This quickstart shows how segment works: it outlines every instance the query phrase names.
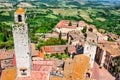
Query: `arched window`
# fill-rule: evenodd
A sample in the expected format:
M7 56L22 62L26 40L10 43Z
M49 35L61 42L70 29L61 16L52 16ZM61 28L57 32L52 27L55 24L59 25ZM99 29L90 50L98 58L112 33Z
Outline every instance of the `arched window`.
M22 22L22 16L20 15L18 15L18 22Z
M20 71L21 71L21 75L27 75L27 68L21 68Z
M86 77L90 77L92 75L90 73L86 73Z

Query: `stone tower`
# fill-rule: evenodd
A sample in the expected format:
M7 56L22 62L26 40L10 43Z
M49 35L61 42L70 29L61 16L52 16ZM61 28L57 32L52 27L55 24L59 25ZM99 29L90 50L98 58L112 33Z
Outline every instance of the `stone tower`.
M84 54L87 54L90 58L90 67L93 68L94 61L96 53L97 45L97 35L96 34L91 32L87 32L86 37L86 41L84 47Z
M26 20L26 12L23 8L19 8L14 14L15 25L14 23L13 28L13 32L14 42L15 52L16 60L17 72L17 76L19 77L26 76L30 76L31 68L31 61L32 63L31 56L30 42L29 31L29 27L27 23L25 22Z

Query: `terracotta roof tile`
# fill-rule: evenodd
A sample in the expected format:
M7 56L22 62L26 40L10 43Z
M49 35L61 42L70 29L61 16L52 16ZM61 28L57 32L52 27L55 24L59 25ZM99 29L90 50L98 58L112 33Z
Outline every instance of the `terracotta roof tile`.
M92 78L94 78L94 80L115 80L115 77L112 76L111 73L107 72L109 71L107 70L103 67L104 68L100 68L99 64L98 64L95 62L93 66L92 73ZM89 79L88 78L88 80L89 80Z
M50 78L50 80L63 80L63 78L61 77L51 75Z
M32 51L32 56L38 56L38 53L39 51L35 49L35 44L33 43L30 44Z
M73 77L72 78L74 79L83 80L87 71L88 70L90 66L89 62L90 58L87 56L83 54L81 55L79 55L75 56L74 61L73 73Z
M14 50L7 50L1 49L0 52L0 59L8 59L13 58L14 52L15 54Z
M69 24L70 20L62 20L55 26L58 28L76 28L77 27L77 23L75 21L71 21L72 25L73 26L69 26Z
M16 78L17 72L15 67L7 69L6 69L2 71L1 80L15 80Z
M80 26L84 27L82 26L88 26L86 25L88 24L83 21L79 21L78 25L79 23L79 27Z
M66 45L57 45L55 46L46 46L42 47L43 51L47 53L55 54L56 53L65 53L65 51L67 47ZM75 46L71 45L69 45L68 48L68 52L72 53L76 53L76 49Z
M26 12L23 8L22 9L21 7L17 9L15 13L16 14L22 14Z
M54 62L51 60L41 60L39 61L33 61L33 66L34 64L43 65L49 66L53 65Z
M44 52L43 51L39 51L38 53L38 57L43 58L44 58Z
M90 58L87 56L83 54L81 55L76 55L73 60L71 59L67 59L65 62L64 73L64 77L69 80L78 80L76 79L80 80L83 80L87 71L88 70L90 66L89 62Z
M115 56L120 56L120 51L119 47L116 43L112 43L108 42L110 43L99 43L98 46L99 47L104 50L108 52L110 55Z
M71 31L67 34L70 36L74 39L84 39L84 35L79 31L72 30L74 31Z
M81 80L85 79L87 71L88 71L90 67L89 60L90 62L90 58L84 54L80 54L82 55L77 55L73 58L75 59L67 58L65 61L64 72L64 76L63 77L59 77L54 75L55 76L51 75L50 77L50 80ZM91 79L89 78L89 80L93 80Z
M12 64L12 60L14 59L7 59L5 60L1 60L1 67L2 69L6 69L10 67L11 67L15 66Z
M41 61L36 62L38 61L33 61L32 71L31 72L31 76L25 77L18 77L17 80L49 80L49 76L48 76L52 70L53 66L51 65L53 65L52 61L48 60L43 61L45 60Z

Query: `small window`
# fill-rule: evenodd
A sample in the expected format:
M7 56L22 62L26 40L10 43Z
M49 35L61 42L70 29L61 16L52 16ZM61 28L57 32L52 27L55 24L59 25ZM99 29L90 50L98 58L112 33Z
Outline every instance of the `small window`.
M22 16L20 15L18 15L18 22L22 22Z
M21 71L21 75L27 75L26 70L27 72L27 68L21 68L20 71Z
M27 75L27 73L26 72L22 72L21 75Z
M91 57L91 53L89 56Z
M29 52L26 53L29 55Z
M86 73L86 77L90 77L91 76L90 73Z

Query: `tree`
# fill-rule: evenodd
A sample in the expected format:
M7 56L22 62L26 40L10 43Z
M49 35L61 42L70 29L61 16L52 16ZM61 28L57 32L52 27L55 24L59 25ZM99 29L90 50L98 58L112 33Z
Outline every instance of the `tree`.
M3 37L3 42L6 42L7 40L6 36Z
M65 45L66 44L66 40L61 39L60 41L58 38L51 38L45 41L41 40L40 39L38 46L37 44L37 49L39 49L43 46L58 45Z
M61 43L59 39L55 38L51 38L45 41L45 45L60 45L60 43Z
M62 38L62 34L60 30L59 39L60 41Z
M84 33L86 33L87 27L85 26L81 32Z
M108 41L113 42L115 42L115 40L109 37L108 36Z
M77 27L79 27L79 24L77 24Z
M68 47L66 47L65 53L68 54Z
M8 41L4 43L6 44L5 45L6 49L12 49L14 45L13 41Z
M68 25L68 26L72 26L72 22L70 21Z
M5 43L4 42L0 42L0 49L1 49L5 47Z
M33 43L37 43L39 38L36 36L32 36L31 39L32 44Z

